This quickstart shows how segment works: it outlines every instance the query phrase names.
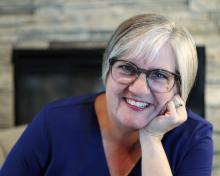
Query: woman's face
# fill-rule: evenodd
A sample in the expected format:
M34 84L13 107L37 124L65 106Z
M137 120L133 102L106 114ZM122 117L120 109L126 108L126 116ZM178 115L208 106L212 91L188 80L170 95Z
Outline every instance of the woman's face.
M177 92L177 86L175 85L169 92L165 93L156 93L151 91L146 82L146 78L144 74L142 74L132 83L128 85L118 83L118 82L113 79L111 74L109 74L106 84L106 95L108 112L108 116L113 122L113 123L121 128L131 129L132 130L139 129L144 127L155 117L160 113L166 109L166 104ZM130 60L131 62L135 64L140 68L148 70L153 69L161 69L169 71L175 73L176 67L175 56L170 46L166 45L162 47L157 56L154 60L150 62L145 58L138 58Z

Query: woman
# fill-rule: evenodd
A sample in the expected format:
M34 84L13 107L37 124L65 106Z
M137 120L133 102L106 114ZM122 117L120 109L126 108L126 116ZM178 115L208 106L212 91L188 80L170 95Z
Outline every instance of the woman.
M103 61L103 80L107 90L98 94L92 94L59 101L51 104L42 110L28 127L11 152L3 167L0 175L54 175L110 175L114 176L137 175L167 175L178 175L206 176L211 175L213 149L211 135L213 126L185 107L185 103L196 76L197 66L197 59L195 45L191 36L184 28L177 26L162 16L154 14L146 14L133 17L123 22L114 33L107 46Z

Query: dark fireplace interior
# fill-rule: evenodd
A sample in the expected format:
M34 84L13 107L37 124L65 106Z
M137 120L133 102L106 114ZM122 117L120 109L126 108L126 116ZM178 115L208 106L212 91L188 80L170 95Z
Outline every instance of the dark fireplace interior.
M32 49L14 49L12 58L14 66L15 94L15 124L18 125L29 123L37 112L46 104L52 101L62 98L79 95L91 92L98 92L104 90L101 79L101 67L104 48L93 49L38 49L40 50ZM189 99L187 103L194 111L204 117L205 113L204 98L205 68L205 47L197 47L197 49L199 60L199 69L195 84L192 91L191 91Z

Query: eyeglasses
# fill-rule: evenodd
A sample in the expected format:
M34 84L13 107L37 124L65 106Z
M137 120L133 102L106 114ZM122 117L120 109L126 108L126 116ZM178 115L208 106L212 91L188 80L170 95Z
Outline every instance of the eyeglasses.
M111 67L111 74L114 80L121 84L130 84L134 82L140 75L142 73L144 73L146 77L146 82L149 87L153 92L164 93L169 92L174 86L176 81L179 81L180 84L180 75L175 73L170 72L162 69L156 69L148 70L142 69L138 67L133 63L128 61L123 60L119 60L114 57L114 58L109 59L109 63Z

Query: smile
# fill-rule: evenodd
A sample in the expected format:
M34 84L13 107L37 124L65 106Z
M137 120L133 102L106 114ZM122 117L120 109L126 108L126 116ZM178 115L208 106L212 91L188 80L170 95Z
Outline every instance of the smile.
M137 101L129 99L125 98L127 99L125 99L127 103L133 106L137 106L135 107L140 108L142 109L145 108L150 104L143 102Z

